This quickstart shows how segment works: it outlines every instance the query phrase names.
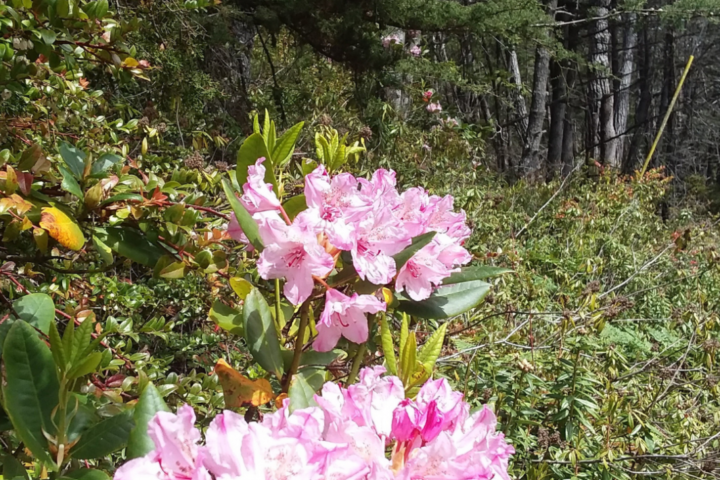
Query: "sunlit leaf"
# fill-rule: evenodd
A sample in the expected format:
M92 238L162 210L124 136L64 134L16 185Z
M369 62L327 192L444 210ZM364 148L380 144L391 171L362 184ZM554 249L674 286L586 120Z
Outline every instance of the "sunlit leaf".
M56 207L44 207L42 211L40 226L48 231L49 235L56 240L62 245L72 250L80 250L85 243L85 239L77 223Z
M270 384L266 379L251 380L232 368L225 360L219 359L215 366L215 371L222 386L226 408L237 408L249 405L258 406L271 402L275 395Z

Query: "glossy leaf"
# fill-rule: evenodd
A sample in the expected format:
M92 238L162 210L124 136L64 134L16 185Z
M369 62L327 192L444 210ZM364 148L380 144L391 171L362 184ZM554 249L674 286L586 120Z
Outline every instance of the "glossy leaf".
M90 459L101 458L111 454L123 448L127 445L130 434L135 425L135 421L133 417L133 410L127 410L119 414L101 421L84 432L78 442L71 451L72 458L79 459Z
M450 285L444 285L438 288L428 299L421 301L414 301L401 294L396 294L399 301L398 310L420 318L431 319L445 319L459 315L477 306L489 291L490 284L477 280Z
M84 196L81 188L77 181L71 172L63 166L58 167L62 175L63 179L61 184L61 188L66 191L74 195L78 198L84 201Z
M241 312L223 303L219 300L215 300L209 313L210 319L217 325L224 330L239 336L243 336L243 321Z
M407 262L416 253L425 246L429 244L437 233L433 231L414 237L411 244L393 257L395 261L397 271L399 271Z
M380 324L382 348L385 359L385 364L387 369L390 374L394 375L398 375L397 366L397 362L395 354L392 333L385 315L381 314Z
M155 414L161 411L167 412L170 411L162 397L157 389L152 383L148 383L139 398L134 410L133 417L136 424L130 433L126 453L128 459L144 456L155 448L154 443L147 433L149 422L154 418Z
M238 152L236 171L238 184L242 186L246 183L248 174L248 167L255 164L258 159L262 157L266 159L263 165L266 169L265 178L265 182L272 184L275 192L277 195L277 181L273 169L273 163L270 154L267 149L265 140L261 134L255 133L248 137L241 146Z
M19 321L14 323L5 340L3 353L6 381L3 390L5 401L5 408L14 426L16 433L37 459L52 465L53 461L47 450L47 442L42 431L55 432L55 428L51 420L52 411L58 404L59 384L52 355L48 347L40 340L36 331L26 322Z
M306 198L304 194L303 194L292 197L283 204L283 208L291 221L301 212L307 209Z
M42 293L35 293L26 295L13 302L13 310L18 314L20 318L44 333L49 333L50 329L50 325L54 322L55 314L55 308L53 300L49 295Z
M245 300L246 296L253 290L253 286L250 282L245 279L241 277L234 277L229 280L230 285L232 289L238 296L241 300Z
M112 153L103 153L93 164L91 170L91 176L96 177L100 177L104 176L107 171L114 165L122 162L122 157L116 154Z
M85 167L85 161L86 155L83 151L68 143L62 142L60 145L60 153L64 162L77 180L81 180L83 178L83 174Z
M283 360L275 326L268 304L258 289L254 288L246 298L243 310L243 320L244 336L250 352L255 360L267 371L275 374L277 378L281 378L284 372Z
M314 399L315 392L308 382L308 381L300 371L292 378L289 389L288 394L290 401L289 409L292 414L293 410L306 408L317 405Z
M432 371L438 358L439 358L443 345L448 323L443 323L425 342L418 353L417 360L425 366L428 371Z
M264 246L258 230L258 226L256 222L238 199L233 190L226 180L222 180L222 184L225 194L238 221L239 225L250 242L259 252L262 252Z
M2 480L30 480L29 474L21 462L14 457L8 454L0 457L0 461L2 462Z
M81 469L69 472L64 476L58 480L108 480L111 478L104 472L99 470L91 469Z
M84 245L85 239L81 230L77 223L58 208L54 207L46 207L42 209L40 225L43 229L47 230L49 235L65 247L72 250L80 250Z
M464 267L459 271L444 279L443 284L449 285L476 280L481 280L513 272L513 270L505 268L489 266L471 266L467 267Z
M160 258L167 253L163 248L138 231L127 227L109 227L95 229L95 234L101 242L118 254L138 263L148 266L154 267Z
M275 165L284 166L290 161L298 137L303 127L304 122L299 122L287 130L285 132L277 141L272 152L272 158Z

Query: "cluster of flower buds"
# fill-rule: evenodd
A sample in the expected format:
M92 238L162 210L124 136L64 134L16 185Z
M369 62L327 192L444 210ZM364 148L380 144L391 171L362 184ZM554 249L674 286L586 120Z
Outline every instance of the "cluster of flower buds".
M260 158L249 170L240 201L257 223L264 248L257 262L257 269L263 279L284 279L284 294L292 304L299 305L311 297L316 282L328 286L324 281L334 269L342 252L349 252L353 267L361 279L377 286L389 285L416 301L427 299L441 282L472 258L463 245L471 232L467 226L465 212L453 212L453 197L429 195L423 188L411 188L401 193L396 188L395 172L382 169L376 170L369 181L346 172L331 177L322 165L306 176L304 193L307 208L290 221L271 185L265 182L264 158ZM385 311L386 303L373 295L347 294L329 287L326 292L325 308L317 327L318 334L314 344L315 351L330 351L342 336L356 343L366 342L369 328L364 314ZM411 244L414 237L436 231L432 240L418 251L398 270L393 257ZM234 216L228 226L228 233L234 240L249 243Z
M182 406L176 415L160 411L150 423L148 430L156 449L144 457L130 461L116 472L115 480L236 480L240 479L277 480L509 480L508 461L514 450L496 430L496 416L486 407L471 415L460 393L452 390L444 379L427 381L414 400L406 399L400 378L382 375L385 369L377 367L361 370L360 382L345 389L331 382L325 384L320 394L313 397L317 406L291 411L287 398L279 410L264 417L261 422L247 423L242 416L227 410L213 420L205 435L205 445L199 445L201 434L194 426L195 416L191 406Z

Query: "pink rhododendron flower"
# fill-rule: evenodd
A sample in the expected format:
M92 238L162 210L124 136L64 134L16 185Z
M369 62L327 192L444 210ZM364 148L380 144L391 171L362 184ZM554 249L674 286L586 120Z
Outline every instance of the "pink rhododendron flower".
M432 97L434 93L432 90L426 90L428 91L423 92L423 99L427 104Z
M358 223L356 244L352 250L353 265L362 279L367 280L376 285L388 284L396 274L396 266L392 256L400 252L411 243L411 236L402 226L401 222L396 219L388 208L382 208Z
M248 167L248 174L247 181L243 186L243 194L241 198L242 205L252 214L272 210L280 210L281 204L273 190L272 184L266 183L264 179L266 170L262 164L266 159L262 157L257 160L255 164Z
M449 268L438 259L438 244L431 242L414 254L401 269L397 277L395 286L398 291L405 291L411 299L418 301L426 299L430 296L435 286L440 285L444 278L448 277L452 272L452 268Z
M387 36L382 39L382 43L385 48L387 48L392 45L398 44L398 45L402 43L401 38L396 34L392 34Z
M422 49L417 45L415 45L411 47L409 51L412 56L419 57L422 53Z
M429 200L430 205L427 211L428 215L427 225L428 229L443 233L447 233L450 236L459 240L464 240L470 236L471 232L469 228L466 224L466 215L464 211L456 212L453 211L453 204L454 200L452 196L448 195L441 197L433 195Z
M130 461L116 472L115 480L238 480L242 479L275 480L493 480L510 480L507 472L509 459L514 450L496 430L496 417L486 406L471 416L461 393L452 390L446 380L430 380L422 387L415 400L405 399L403 385L396 376L383 376L384 367L362 369L358 383L345 388L330 382L323 386L321 395L315 395L316 406L290 411L288 398L276 412L265 416L261 423L247 423L241 415L227 411L215 417L207 431L205 447L196 446L201 434L193 427L194 415L188 406L181 407L177 415L159 413L151 422L150 434L157 448L145 457Z
M130 461L119 469L114 478L120 480L152 479L171 480L210 480L210 476L202 464L203 456L197 444L201 438L200 432L194 427L195 417L193 409L187 405L183 405L178 411L177 415L166 412L159 412L150 422L148 426L148 434L155 445L155 450L144 457Z
M302 303L311 295L314 284L313 276L324 277L334 268L334 259L317 242L316 236L296 223L288 225L278 218L268 217L260 217L258 221L259 231L265 247L258 260L257 265L258 272L263 279L285 278L284 293L288 300L295 305Z
M426 110L431 113L438 113L442 111L442 108L439 102L432 102L427 105Z
M364 343L368 337L368 323L365 314L369 313L373 314L386 310L386 305L372 295L359 295L355 293L350 297L335 289L329 289L326 293L325 307L317 326L318 334L313 344L315 351L324 352L332 350L342 336L355 343Z
M236 216L233 212L230 216L230 220L227 226L227 232L230 237L235 241L249 245L248 251L254 248L251 246L247 237L240 226Z

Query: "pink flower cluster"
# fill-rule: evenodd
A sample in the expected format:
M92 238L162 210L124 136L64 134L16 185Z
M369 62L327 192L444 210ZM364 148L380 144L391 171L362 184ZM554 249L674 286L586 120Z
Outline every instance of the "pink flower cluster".
M401 193L396 189L395 172L382 169L375 171L370 180L343 173L331 177L322 165L305 177L305 198L307 207L290 223L270 184L265 183L264 158L260 158L249 170L240 201L257 222L260 235L265 247L257 262L258 272L263 279L285 279L284 294L291 303L297 305L310 298L316 281L324 279L333 271L341 251L350 251L354 268L360 278L379 286L394 283L396 291L403 291L415 301L425 300L442 281L472 259L463 245L470 233L464 211L453 212L453 196L441 197L429 194L421 188L411 188ZM314 347L318 351L327 351L334 347L341 336L358 343L364 342L368 336L365 314L386 310L385 303L371 295L348 295L333 289L327 289L325 308L317 327L318 333ZM437 232L432 241L420 250L398 271L393 257L411 244L412 238L429 232ZM227 230L232 238L247 243L247 239L233 216Z
M360 382L346 389L330 382L325 384L320 395L315 395L316 406L290 412L288 399L276 413L266 415L260 423L247 423L242 416L227 410L213 420L205 434L205 446L200 446L201 434L194 426L195 416L192 408L186 405L180 408L177 415L160 411L150 423L148 430L156 449L144 457L129 461L115 473L115 480L396 480L509 480L508 461L514 450L496 430L496 417L486 406L472 415L461 394L452 390L444 379L427 381L414 400L404 398L403 386L397 377L382 377L383 367L365 368L360 375Z

